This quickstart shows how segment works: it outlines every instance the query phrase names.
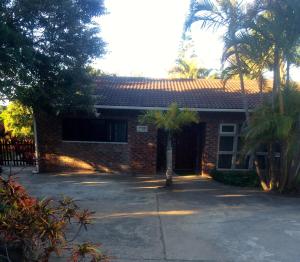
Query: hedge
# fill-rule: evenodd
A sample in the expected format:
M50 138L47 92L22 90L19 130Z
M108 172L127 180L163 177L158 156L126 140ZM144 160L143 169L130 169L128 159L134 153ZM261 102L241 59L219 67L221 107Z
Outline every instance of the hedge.
M215 170L212 170L210 174L213 179L219 182L229 185L245 187L258 187L260 186L260 182L258 177L255 171L239 171L235 170L229 171L222 171L214 169Z

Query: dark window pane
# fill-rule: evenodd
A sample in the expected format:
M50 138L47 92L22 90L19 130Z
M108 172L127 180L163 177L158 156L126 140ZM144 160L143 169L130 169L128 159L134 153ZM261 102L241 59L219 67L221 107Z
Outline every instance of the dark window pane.
M228 136L221 136L220 139L219 147L219 151L233 151L233 147L234 137Z
M249 167L249 163L250 157L248 156L237 155L236 158L235 168L238 169L248 169Z
M222 125L221 129L222 127L222 132L231 133L235 132L234 131L235 126L233 125Z
M63 119L62 128L62 134L63 140L72 141L85 141L108 142L127 142L127 121L121 120L92 119Z
M219 155L218 164L218 168L221 168L230 169L232 164L232 155L219 154L221 155Z
M91 119L93 120L87 120L85 124L86 124L85 133L85 141L109 141L108 138L109 131L107 128L107 121L105 120Z
M125 121L115 121L111 122L111 133L110 131L111 137L111 141L114 142L127 142L127 122Z
M62 136L64 140L76 140L78 137L78 130L77 126L72 119L64 119L62 123Z

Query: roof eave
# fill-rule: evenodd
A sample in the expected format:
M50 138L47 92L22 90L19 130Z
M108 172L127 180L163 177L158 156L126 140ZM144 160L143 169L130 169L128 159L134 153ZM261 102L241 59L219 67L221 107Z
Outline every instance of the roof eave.
M168 110L168 107L148 107L130 106L118 106L100 105L96 105L93 107L101 109L110 109L129 110ZM239 109L221 108L187 108L192 111L203 112L230 112L241 113L245 113L245 110L243 109ZM252 111L251 109L248 111Z

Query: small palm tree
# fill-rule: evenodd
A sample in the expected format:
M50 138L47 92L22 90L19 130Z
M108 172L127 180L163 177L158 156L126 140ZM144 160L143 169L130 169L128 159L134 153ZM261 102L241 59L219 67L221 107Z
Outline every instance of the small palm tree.
M199 119L197 113L189 110L188 109L180 110L177 104L173 102L170 106L167 111L148 111L143 115L141 115L139 119L141 123L145 123L154 124L158 128L164 129L168 133L167 140L167 148L166 157L167 161L166 180L166 186L172 186L173 164L173 155L172 140L174 133L179 132L183 126L193 123L198 123Z

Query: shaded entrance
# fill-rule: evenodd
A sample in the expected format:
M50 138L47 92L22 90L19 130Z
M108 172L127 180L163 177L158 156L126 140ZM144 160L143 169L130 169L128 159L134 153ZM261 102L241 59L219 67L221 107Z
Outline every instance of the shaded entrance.
M174 171L179 174L183 174L200 173L202 168L201 165L202 153L204 144L205 126L204 122L199 124L193 124L185 127L174 137L173 144L173 159ZM166 168L166 156L167 136L165 130L158 130L157 145L157 172L164 172Z

